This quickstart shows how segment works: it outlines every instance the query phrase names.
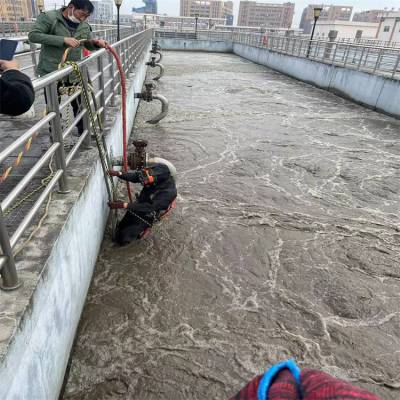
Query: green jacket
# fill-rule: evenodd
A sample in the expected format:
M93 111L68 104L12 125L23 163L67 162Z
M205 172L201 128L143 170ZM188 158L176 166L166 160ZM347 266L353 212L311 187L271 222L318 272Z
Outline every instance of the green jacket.
M64 52L67 47L64 43L64 37L71 37L68 27L62 15L62 11L66 8L49 11L44 13L40 13L33 27L28 36L30 42L41 44L41 48L37 70L37 74L41 76L57 70ZM79 40L84 39L88 40L91 39L91 27L86 21L79 24L73 37ZM77 61L81 60L82 48L72 48L68 57L68 61ZM99 49L90 43L85 43L85 47L89 50L94 50Z

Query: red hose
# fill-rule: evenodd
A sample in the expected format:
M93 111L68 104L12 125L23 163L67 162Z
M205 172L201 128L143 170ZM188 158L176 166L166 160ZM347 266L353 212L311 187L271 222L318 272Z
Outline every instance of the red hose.
M122 106L122 116L123 138L123 167L124 173L128 171L127 146L127 134L126 111L126 79L122 64L118 54L110 45L107 45L106 48L113 56L116 62L119 71L121 88ZM132 202L132 196L129 183L130 182L126 182L128 194L130 202Z

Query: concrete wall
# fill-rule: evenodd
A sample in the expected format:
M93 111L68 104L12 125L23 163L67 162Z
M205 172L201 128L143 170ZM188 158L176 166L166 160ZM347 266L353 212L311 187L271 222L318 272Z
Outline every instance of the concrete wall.
M157 40L162 49L169 50L185 50L196 51L219 52L232 52L233 50L232 42L228 41L215 41L201 40L181 39L157 38Z
M366 106L396 117L400 117L400 106L399 97L400 81L381 76L350 69L330 65L310 60L304 58L300 58L245 45L235 43L233 46L233 52L242 57L280 72L297 79L327 90Z
M108 215L107 196L102 169L97 154L97 149L92 149L93 163L82 185L82 177L75 177L72 170L70 179L72 191L78 191L77 199L65 197L60 198L61 207L65 207L71 202L72 208L61 224L61 231L52 246L51 252L35 284L34 290L17 330L0 365L0 398L20 400L46 400L57 399L62 385L70 352L103 236ZM135 76L131 77L127 100L128 133L131 131L139 100L134 98L134 93L141 90L146 71L145 63L148 59L148 47L143 58L135 69ZM112 146L114 155L122 155L122 121L121 114L117 108L117 117L107 138L108 148ZM82 164L87 163L88 159L83 159Z

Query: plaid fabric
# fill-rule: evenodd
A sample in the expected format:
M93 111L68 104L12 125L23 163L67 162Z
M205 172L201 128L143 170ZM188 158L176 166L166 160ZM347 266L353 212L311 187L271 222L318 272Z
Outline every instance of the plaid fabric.
M377 396L365 390L351 385L347 383L318 370L304 369L301 373L301 379L304 396L304 400L380 400ZM268 400L298 400L295 380L288 370L284 370L278 374L277 378L273 382L268 393ZM262 375L255 378L236 395L229 400L258 400L257 395L257 391Z

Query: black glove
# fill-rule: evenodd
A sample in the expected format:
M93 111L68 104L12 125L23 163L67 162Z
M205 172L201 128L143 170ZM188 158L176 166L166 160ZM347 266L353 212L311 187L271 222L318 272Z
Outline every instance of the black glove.
M119 201L108 202L108 205L110 209L122 209L126 208L124 207L124 203L125 202L117 200Z
M108 174L110 177L114 177L114 176L118 177L122 175L122 172L113 170L109 170L108 173Z

